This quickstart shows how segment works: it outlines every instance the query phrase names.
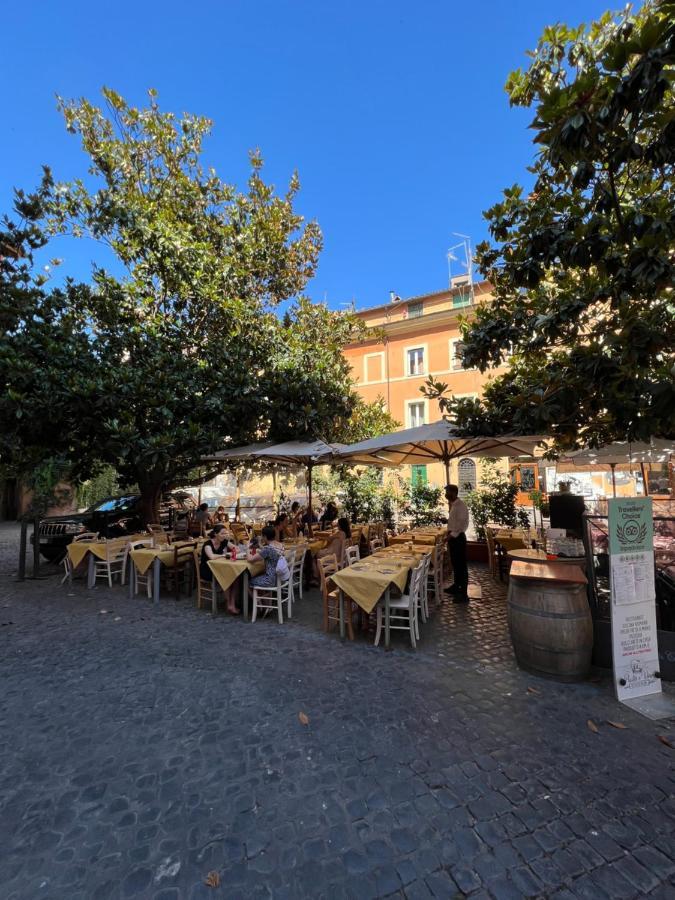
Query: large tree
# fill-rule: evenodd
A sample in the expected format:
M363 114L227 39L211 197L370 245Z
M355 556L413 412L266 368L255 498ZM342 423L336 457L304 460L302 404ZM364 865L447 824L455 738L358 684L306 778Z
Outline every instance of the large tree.
M426 387L468 432L505 430L551 434L565 447L675 434L675 193L673 179L675 159L675 110L672 91L675 74L675 3L647 1L636 13L607 14L588 27L546 27L527 70L511 73L506 86L512 105L535 108L532 127L539 153L531 169L535 184L529 192L516 185L504 191L503 200L485 213L494 242L478 247L478 266L494 287L494 301L478 308L464 335L464 364L484 371L508 361L509 370L489 383L483 401L452 400L445 385L432 382Z
M298 295L314 272L322 238L316 223L306 223L294 207L299 184L295 175L283 196L263 181L259 154L252 154L248 187L242 192L202 166L202 145L212 126L205 118L161 112L153 92L148 109L132 108L114 91L104 90L105 110L84 100L60 103L68 129L79 136L89 160L89 177L67 184L45 184L43 199L53 232L93 238L107 246L115 258L107 267L95 266L90 290L69 285L58 295L58 317L44 317L49 298L43 291L16 324L12 336L15 356L43 320L50 340L58 343L66 325L73 331L67 346L57 348L58 374L53 371L47 347L43 361L34 353L33 387L41 384L47 397L56 383L52 417L62 416L67 399L70 411L61 421L76 475L89 475L92 458L114 465L123 483L140 486L147 520L155 520L162 488L185 479L202 457L228 444L322 433L349 414L358 401L341 361L341 340L353 339L360 326L353 320L339 320L301 300L282 318L278 305ZM13 447L26 443L26 416L37 420L46 403L34 408L28 389L19 391L9 366L6 372L16 404L11 434Z

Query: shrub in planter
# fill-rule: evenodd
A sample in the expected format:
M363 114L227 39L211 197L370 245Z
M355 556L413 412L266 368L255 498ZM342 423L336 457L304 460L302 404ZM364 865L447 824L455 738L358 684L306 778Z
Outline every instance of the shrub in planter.
M478 539L484 542L486 523L491 522L507 527L529 527L529 517L526 511L517 507L516 498L519 489L507 476L497 470L494 459L484 463L481 487L471 492L466 501L473 518L474 525Z

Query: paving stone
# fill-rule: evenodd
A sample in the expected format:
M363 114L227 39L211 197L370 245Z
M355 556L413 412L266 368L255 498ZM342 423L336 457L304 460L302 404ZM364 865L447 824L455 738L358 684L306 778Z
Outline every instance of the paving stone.
M254 623L195 609L191 601L165 598L156 607L116 586L89 590L80 582L60 587L58 575L20 585L2 573L3 526L0 522L0 609L15 625L0 631L0 878L3 899L86 900L189 900L216 896L202 881L209 870L220 871L223 896L231 898L459 897L539 897L674 896L675 782L663 765L663 749L653 738L653 724L625 710L631 726L621 737L639 770L626 769L624 757L592 752L585 721L618 717L610 684L546 685L538 696L527 692L533 678L517 670L507 627L504 588L478 567L471 574L482 585L482 600L463 607L445 602L424 628L415 654L394 634L391 654L371 646L363 632L344 644L322 630L320 595L309 590L282 628L270 619ZM298 723L298 711L307 711L311 725Z

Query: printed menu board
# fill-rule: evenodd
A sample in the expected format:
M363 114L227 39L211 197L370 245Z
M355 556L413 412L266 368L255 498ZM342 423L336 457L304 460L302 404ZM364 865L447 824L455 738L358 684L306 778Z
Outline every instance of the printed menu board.
M661 692L656 622L653 540L652 503L650 498L616 498L608 501L612 638L615 690L619 701Z

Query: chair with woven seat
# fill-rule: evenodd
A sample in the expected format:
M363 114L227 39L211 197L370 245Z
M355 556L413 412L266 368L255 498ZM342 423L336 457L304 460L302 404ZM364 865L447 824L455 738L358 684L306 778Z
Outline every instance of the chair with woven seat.
M119 575L121 583L124 584L125 580L125 568L127 555L126 542L119 539L114 539L106 542L105 548L106 550L105 559L94 558L94 582L100 578L106 578L111 589L114 575Z
M339 624L339 590L333 586L330 576L338 571L337 559L334 553L317 559L323 604L323 621L324 631L328 632L333 624ZM350 640L354 639L351 611L351 600L345 596L345 616L348 636ZM347 604L349 604L350 614L347 614Z
M427 594L432 594L434 605L439 606L444 598L442 589L443 585L443 558L444 546L442 542L437 542L430 556L430 564L428 569L426 582Z
M263 611L265 615L272 610L276 610L279 624L283 624L283 604L287 603L287 611L288 619L292 618L293 587L292 568L295 558L295 548L287 550L284 554L289 570L289 575L286 579L277 573L275 586L264 586L254 585L253 590L252 613L251 621L256 622L259 609Z
M343 567L348 567L360 561L360 551L358 545L353 545L345 548L344 555Z
M130 559L131 551L140 548L151 548L153 543L151 537L148 538L130 542L125 546L127 558L131 567L129 576L133 581L134 596L138 594L141 587L145 587L148 599L152 597L152 566L149 566L145 574L141 574L134 566L133 560ZM125 569L127 564L125 561Z
M197 548L193 550L192 554L195 568L195 582L197 586L197 608L201 609L205 602L210 602L213 616L217 615L218 607L218 596L219 588L217 580L214 577L209 581L201 577L200 561L201 559L201 550Z
M168 590L173 590L177 601L180 599L180 592L181 586L185 586L187 594L191 593L193 581L193 553L198 547L198 542L194 540L181 546L173 546L173 562L162 569Z
M416 642L419 638L418 613L425 567L423 560L411 573L409 592L397 598L391 598L389 603L390 611L390 630L404 630L409 632L412 647L416 649ZM385 616L384 599L377 604L377 624L374 645L379 644Z
M307 548L300 547L296 549L295 558L291 570L291 574L293 590L293 599L296 600L296 590L298 598L302 600L303 592L303 577L305 562L307 554Z

